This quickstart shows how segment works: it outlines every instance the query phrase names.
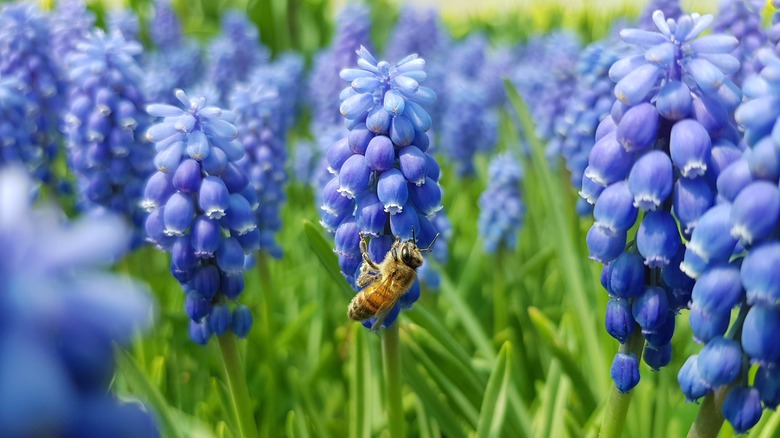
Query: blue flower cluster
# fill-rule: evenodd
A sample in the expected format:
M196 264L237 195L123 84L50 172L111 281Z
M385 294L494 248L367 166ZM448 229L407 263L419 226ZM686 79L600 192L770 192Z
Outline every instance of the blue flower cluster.
M488 171L488 186L480 196L479 200L480 212L478 220L478 231L484 242L484 248L487 253L492 254L502 248L513 252L517 244L517 235L522 225L525 213L525 209L520 192L520 186L523 176L523 171L518 159L511 153L503 153L496 156L491 160Z
M722 1L718 13L713 22L713 32L731 35L738 39L739 43L731 54L740 61L740 69L730 77L736 84L741 86L746 77L758 72L761 66L754 57L757 50L766 44L767 38L766 33L763 28L761 15L762 9L766 2L762 0L728 0Z
M140 24L138 18L131 8L116 8L109 11L106 18L108 30L112 33L119 33L126 41L139 41L140 31Z
M358 59L356 49L362 46L371 49L370 38L370 11L366 6L358 4L351 4L346 6L338 13L336 34L334 40L329 48L317 54L310 75L308 85L308 99L310 103L313 117L312 124L312 132L319 132L332 126L339 126L342 122L341 114L335 110L333 103L338 97L344 84L339 75L342 69L355 65Z
M418 246L425 247L432 242L437 232L431 220L441 208L441 190L438 183L440 169L435 159L425 152L429 145L428 131L432 123L423 106L433 102L437 96L432 90L419 84L425 80L425 61L415 54L407 56L394 65L375 59L364 46L358 50L360 69L343 69L340 76L352 84L342 91L340 110L350 131L348 135L332 145L327 154L328 169L335 175L322 189L321 222L328 231L335 234L335 248L342 273L353 286L363 263L359 248L361 232L371 237L368 250L373 261L383 260L396 237L406 240L416 236ZM416 281L383 323L384 328L392 325L402 307L409 308L420 296L420 282ZM370 328L373 320L363 322Z
M32 164L37 167L43 161L42 152L36 142L34 121L28 118L27 108L27 100L23 92L23 86L14 78L2 78L0 82L0 166L12 163L18 163Z
M577 63L577 85L555 127L555 135L548 144L547 149L548 153L558 153L564 158L569 171L572 185L579 189L590 152L594 144L596 129L601 121L609 115L614 99L613 95L614 83L609 77L608 72L610 67L625 54L625 47L615 38L610 38L591 44L584 49ZM584 216L592 214L592 205L580 197L577 202L577 213Z
M147 137L155 143L158 152L154 160L157 171L147 182L143 204L151 212L146 221L148 239L172 255L171 272L182 285L186 294L185 308L190 320L190 337L197 343L206 344L212 334L223 335L229 328L239 337L246 337L253 322L248 307L236 302L244 288L244 268L246 255L259 249L261 235L256 223L255 213L258 203L255 191L249 184L247 176L237 163L245 154L244 146L237 140L238 132L234 124L235 114L205 104L205 98L190 98L181 90L176 90L176 96L184 108L163 104L153 104L146 107L149 115L165 118L147 130Z
M207 63L205 80L216 88L220 95L219 103L224 103L229 96L230 89L234 84L247 80L251 71L268 60L270 56L269 50L261 44L257 27L241 12L234 10L229 10L222 15L222 25L221 34L211 40L207 48Z
M178 15L174 9L170 0L154 0L154 13L149 25L149 33L152 41L156 47L162 51L167 51L167 49L175 49L182 43L182 26Z
M442 150L454 163L458 176L475 176L474 158L475 154L489 152L495 147L498 136L498 115L496 109L488 107L491 103L482 74L486 62L487 40L482 34L474 33L459 43L451 45L447 62L447 74L445 78L441 119L440 143L447 146Z
M24 437L39 436L100 436L153 437L159 435L151 415L139 403L121 403L109 390L115 369L113 344L126 345L135 333L150 328L153 314L151 297L144 285L101 271L100 267L107 264L126 250L131 235L122 220L110 215L85 217L73 223L63 222L64 213L53 207L31 208L33 185L23 169L6 168L0 172L0 243L4 252L0 262L0 307L4 312L0 327L0 429L4 436Z
M524 101L528 103L536 130L535 134L541 141L548 141L553 138L559 118L563 116L567 103L575 88L576 82L576 63L581 49L579 40L574 34L564 31L557 31L541 37L533 37L526 45L519 56L517 66L511 74L511 79ZM547 153L550 158L557 156L558 150L551 150Z
M66 69L66 57L75 49L77 44L85 39L90 31L94 26L96 20L94 14L86 8L83 0L63 0L57 2L56 6L50 16L52 53L54 57L61 69Z
M145 72L143 83L143 89L149 101L160 102L175 104L176 100L171 90L178 89L189 89L202 78L203 64L200 47L198 43L183 36L179 19L167 0L160 0L155 2L154 15L149 27L149 31L158 51L146 53L143 60L143 68Z
M143 137L150 121L144 110L145 100L140 88L142 73L134 58L143 48L136 42L128 42L117 32L109 36L97 29L81 41L67 59L71 90L68 112L66 116L67 147L69 164L76 177L80 207L84 210L104 208L124 215L135 228L135 246L143 242L145 214L139 203L143 194L145 181L154 170L152 159L154 152L152 146Z
M764 68L759 75L749 77L744 84L745 101L736 109L735 118L745 131L745 139L749 147L721 172L716 182L719 202L702 215L687 245L681 269L696 280L692 296L690 323L695 341L706 344L699 353L688 358L678 376L680 385L688 400L696 400L721 387L732 385L724 401L722 413L738 433L745 432L757 423L764 407L774 410L780 401L780 345L775 337L780 327L780 270L780 243L777 232L780 221L780 141L774 133L780 119L780 88L773 80L775 72L780 71L780 58L769 49L762 49L757 56ZM751 364L757 367L752 385L749 380ZM730 325L732 309L739 307L738 315Z
M292 108L283 108L286 89L277 89L265 75L255 75L253 81L245 85L236 86L231 97L231 106L237 115L236 124L239 135L239 140L247 152L237 163L246 173L260 205L255 209L256 221L260 234L260 248L275 258L282 257L282 249L275 241L275 233L281 229L282 223L280 210L285 200L285 185L288 179L285 165L287 153L285 148L288 118L286 114Z
M24 163L30 172L37 179L47 183L54 183L51 165L58 151L57 136L58 119L64 104L64 83L60 75L60 71L52 53L50 23L49 17L44 15L32 4L12 4L3 5L0 11L0 76L5 80L15 79L15 83L25 100L26 115L33 123L21 125L26 129L33 128L30 134L34 136L33 150L17 153L18 157L28 159Z
M587 234L590 257L605 264L601 280L610 295L606 320L607 331L623 344L636 332L644 336L644 360L653 370L669 364L671 353L670 341L675 327L675 311L687 307L692 292L696 294L693 281L681 272L679 265L684 253L680 231L687 238L702 225L704 212L715 202L715 183L722 169L739 156L737 129L730 114L741 100L741 91L725 75L736 72L740 63L730 54L737 44L736 38L715 34L699 36L712 22L712 16L684 15L677 20L666 19L660 10L652 15L658 30L625 29L619 34L625 42L643 49L638 53L625 56L611 66L609 75L616 83L614 91L616 99L610 115L599 124L582 182L581 196L594 205L595 222ZM620 392L630 391L639 381L638 358L624 346L613 361L612 376ZM627 243L627 233L640 219L634 240Z

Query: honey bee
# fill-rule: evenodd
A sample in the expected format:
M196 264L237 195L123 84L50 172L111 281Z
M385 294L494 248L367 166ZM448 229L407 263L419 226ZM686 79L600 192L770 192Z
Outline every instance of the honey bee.
M394 243L383 260L377 264L369 256L363 233L360 234L360 250L364 262L359 273L356 283L362 290L355 295L348 307L348 317L353 320L363 321L376 316L376 320L372 325L371 330L376 331L382 324L388 314L392 310L403 294L407 292L412 285L416 277L416 271L423 263L422 253L429 252L439 235L437 234L428 247L423 249L418 248L412 229L412 239L403 241L397 236Z

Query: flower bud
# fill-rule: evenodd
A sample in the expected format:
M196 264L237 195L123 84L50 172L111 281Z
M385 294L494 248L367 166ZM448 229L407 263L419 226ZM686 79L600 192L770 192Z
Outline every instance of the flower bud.
M723 386L733 382L740 374L742 363L742 351L738 342L720 337L715 337L709 341L699 353L698 366L699 373L704 381L712 388Z
M637 385L640 379L639 368L639 364L636 355L632 353L617 353L613 360L610 372L611 377L617 388L620 393L627 393Z
M668 155L658 150L652 150L641 156L633 165L628 176L628 182L629 188L634 197L634 206L646 211L659 209L672 192L673 184L673 173L672 164Z

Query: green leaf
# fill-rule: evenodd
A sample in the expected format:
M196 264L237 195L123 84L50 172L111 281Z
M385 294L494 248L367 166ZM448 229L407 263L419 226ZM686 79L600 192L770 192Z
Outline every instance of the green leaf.
M428 374L436 384L438 388L451 402L452 408L457 410L460 415L467 420L472 427L476 426L479 414L477 408L456 383L451 379L446 376L443 370L446 367L441 363L434 363L422 349L418 344L414 342L408 334L406 330L401 333L404 344L415 358L415 362L424 367Z
M477 436L482 437L496 437L500 436L504 425L504 418L506 411L508 400L508 390L511 379L511 368L510 364L511 352L510 342L505 342L499 352L498 359L495 367L489 378L483 399L479 418L477 424Z
M117 362L118 370L127 381L129 386L137 393L139 394L151 405L155 412L159 428L162 436L171 437L181 437L180 433L183 432L181 424L174 421L173 411L158 390L147 379L144 373L139 369L138 365L130 355L120 348L115 348L115 355Z
M577 389L576 393L582 402L586 412L591 412L596 408L597 404L596 398L591 385L591 381L585 377L575 357L568 349L562 339L557 336L554 324L538 309L534 307L529 307L528 312L530 319L543 341L541 344L549 350L552 355L558 359L564 372L571 380L573 384Z
M552 226L550 236L555 242L561 272L566 274L562 276L569 293L565 296L572 298L570 305L574 309L581 331L581 338L592 378L596 388L605 389L610 386L605 373L601 372L608 366L603 356L594 318L594 298L588 295L587 285L591 285L590 272L583 263L572 225L567 212L571 212L572 206L566 204L563 194L570 191L570 187L564 187L562 179L554 177L545 156L544 148L540 141L534 134L535 128L527 107L511 82L505 78L504 82L507 95L521 123L526 137L531 145L534 174L541 180L539 185L543 194L544 207L551 220L549 225Z
M414 357L404 349L403 351L402 366L404 377L408 385L416 395L418 399L418 403L422 403L437 423L447 437L457 438L466 436L465 428L460 420L449 406L449 402L441 396L441 393L432 387L423 373L422 367L414 361Z
M338 260L331 245L323 234L321 229L308 220L303 220L304 231L310 248L321 262L324 267L336 283L346 294L350 296L354 295L354 291L349 286L341 272L338 265Z

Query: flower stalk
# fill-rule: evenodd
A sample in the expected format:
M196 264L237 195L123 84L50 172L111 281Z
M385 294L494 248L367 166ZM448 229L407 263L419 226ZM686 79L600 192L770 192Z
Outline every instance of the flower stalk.
M239 436L247 438L258 438L257 428L252 411L252 406L247 387L244 370L235 336L232 331L229 331L218 337L231 400L238 426Z
M384 368L386 392L386 403L388 426L389 433L391 438L399 438L404 437L404 418L402 404L401 389L402 385L400 367L399 329L398 324L394 324L383 331L382 342L382 351Z

